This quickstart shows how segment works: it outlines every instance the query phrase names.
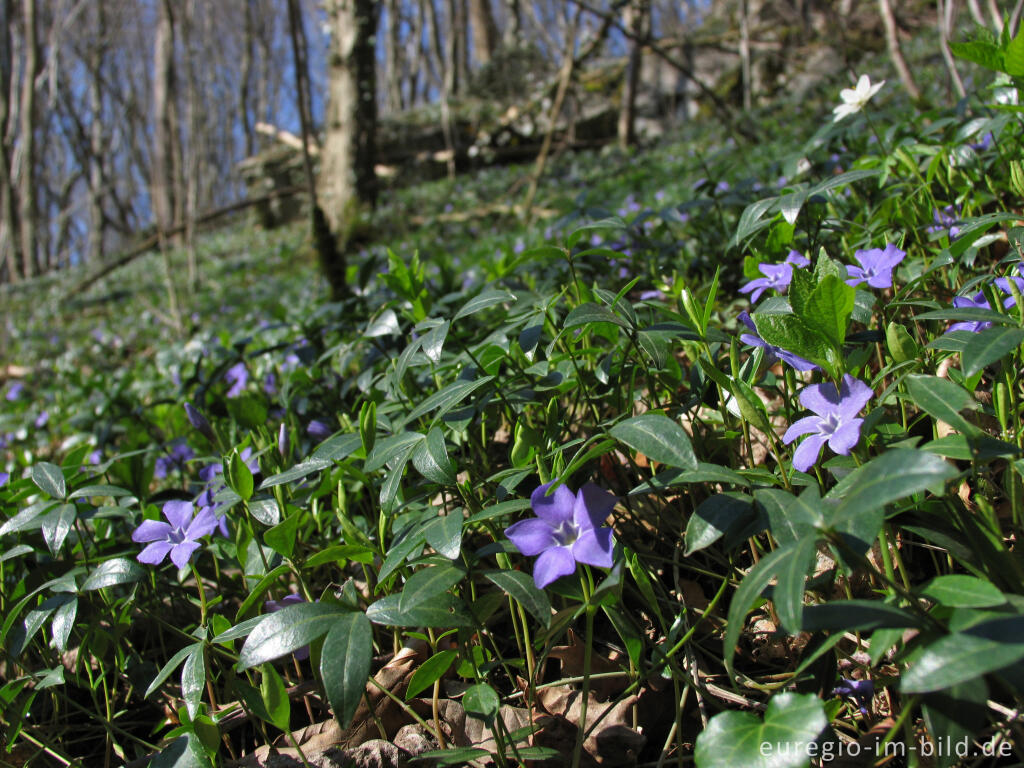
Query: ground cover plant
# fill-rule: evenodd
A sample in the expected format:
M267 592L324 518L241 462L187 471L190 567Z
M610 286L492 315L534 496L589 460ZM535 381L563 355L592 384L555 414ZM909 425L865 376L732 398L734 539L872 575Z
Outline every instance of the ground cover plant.
M277 765L414 753L425 764L521 765L551 758L576 765L788 766L898 754L914 765L1019 763L1024 619L1021 346L1024 341L1024 175L1020 107L1022 40L978 41L959 51L1001 72L957 109L908 109L872 73L834 97L805 143L742 154L732 142L679 141L645 157L560 158L544 199L555 214L526 230L486 217L465 228L445 218L444 205L483 199L503 177L411 191L380 214L396 237L368 247L352 265L353 296L341 303L322 303L298 231L210 242L221 263L193 308L168 278L140 265L130 309L98 300L109 285L79 298L79 321L58 330L27 309L8 331L12 358L27 362L4 388L0 616L3 753L10 764ZM434 200L429 227L397 229L421 198Z

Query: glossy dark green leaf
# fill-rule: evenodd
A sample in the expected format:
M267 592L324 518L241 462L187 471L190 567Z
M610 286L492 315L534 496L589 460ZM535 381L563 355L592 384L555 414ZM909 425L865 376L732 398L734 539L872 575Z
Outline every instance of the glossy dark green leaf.
M440 418L478 389L488 384L493 380L495 376L486 376L472 381L458 379L421 402L407 417L407 422L412 422L424 415L436 410L435 418Z
M984 622L966 630L942 637L928 644L902 677L900 689L908 694L942 690L1018 663L1024 658L1024 617L1014 616Z
M112 497L116 498L130 496L134 495L129 491L117 486L105 484L98 484L80 487L67 496L68 502L79 498L102 497Z
M614 425L609 432L611 436L651 459L667 466L696 471L698 465L689 436L681 426L663 414L653 413L646 413L622 421Z
M441 429L435 426L429 430L425 440L416 445L411 457L413 465L420 474L430 481L443 485L454 485L456 481L456 471L449 457Z
M137 562L124 558L116 558L102 562L94 568L81 586L81 593L121 584L132 583L141 579L146 575L146 570Z
M445 650L434 654L419 666L411 676L405 696L407 702L418 694L431 686L447 672L457 657L457 652L453 650Z
M64 476L60 467L48 462L40 462L33 465L30 470L30 476L34 483L44 492L54 499L63 500L66 496L66 485Z
M429 604L416 606L403 610L399 609L400 594L389 595L378 600L367 608L366 617L374 623L387 626L406 627L422 626L436 628L466 627L475 626L472 617L468 614L462 601L449 593L444 593L434 598Z
M462 509L455 509L427 524L424 528L425 541L444 557L450 560L456 560L461 552L463 520Z
M797 316L788 314L767 314L758 312L752 315L759 336L768 343L820 364L828 358L829 344L825 337Z
M772 697L768 703L763 718L751 712L727 711L714 716L697 738L695 746L695 763L700 768L804 768L811 763L807 747L816 740L828 723L822 701L813 694L781 693Z
M978 409L979 404L963 387L948 379L935 376L912 374L905 378L908 395L915 404L930 415L948 424L955 429L967 435L977 435L981 430L961 415L961 411Z
M78 603L78 597L67 595L67 600L54 611L51 629L54 646L61 653L67 650L68 641L77 615Z
M1018 349L1024 341L1024 329L1018 328L992 327L975 333L975 340L961 352L961 360L964 377L971 377L989 365L1003 358Z
M478 718L488 724L492 722L500 707L500 699L496 691L489 685L485 683L478 683L467 688L463 694L462 703L467 715Z
M275 526L264 533L264 540L266 545L286 558L291 558L295 547L298 528L301 517L304 513L300 509Z
M777 202L778 198L768 197L754 202L748 205L741 215L731 244L736 245L769 224L770 220L764 222L763 217Z
M280 730L288 732L290 724L290 702L286 688L280 675L271 664L265 663L261 667L260 693L264 707L270 723Z
M238 669L243 670L281 657L307 645L327 632L340 611L338 606L322 603L298 603L266 616L249 634L240 652Z
M202 644L196 643L183 648L173 655L169 661L162 667L143 695L147 698L159 688L163 683L195 648Z
M732 674L732 664L737 644L745 622L745 617L754 602L777 573L783 559L791 555L795 545L782 546L763 557L743 578L733 596L730 604L726 629L723 640L724 662L727 670Z
M261 523L268 526L276 526L280 521L280 508L275 498L271 497L267 498L259 498L253 499L249 502L248 507L252 517Z
M682 470L676 469L664 470L656 474L648 481L644 482L629 492L629 496L653 493L659 491L692 483L721 483L744 486L751 485L747 479L733 470L723 466L703 462L699 462L696 470Z
M630 330L634 327L626 320L603 305L589 302L576 307L567 315L563 324L564 330L593 324L608 323Z
M832 275L827 275L814 289L808 299L802 318L808 325L821 333L837 348L841 348L845 340L846 330L854 305L855 289Z
M254 482L253 475L240 453L236 450L232 455L231 459L228 465L227 479L231 488L244 500L248 501L252 496L254 488Z
M519 571L502 570L500 571L489 571L484 574L486 578L520 604L528 612L536 618L546 627L550 626L552 611L550 600L545 592L537 588L532 577Z
M337 720L343 728L348 727L362 699L370 672L373 653L373 632L371 624L362 612L350 611L337 616L326 637L321 654L320 671L328 697Z
M57 508L41 518L41 528L44 541L51 553L56 556L70 531L76 517L77 507L73 504L61 504Z
M39 528L41 524L40 516L56 508L55 502L42 502L28 506L12 517L6 520L0 528L0 536L20 531Z
M517 297L506 290L489 289L482 292L468 301L457 311L452 320L455 321L490 307L500 304L515 302Z
M362 443L360 435L351 433L332 436L320 444L310 456L309 461L326 461L331 462L340 461L346 458L361 447Z
M734 493L724 493L711 496L700 504L688 521L685 536L686 545L685 556L688 556L709 546L726 534L746 525L755 515L752 498L744 494Z
M266 478L259 486L259 490L263 490L305 478L311 474L318 472L330 466L331 461L324 459L311 458L296 465L285 471ZM352 437L347 434L340 437Z
M181 694L190 718L195 718L199 708L199 704L205 689L206 677L203 642L193 644L192 649L186 657L182 668L181 681Z
M227 643L247 636L265 617L261 615L243 621L220 633L213 638L211 642Z
M466 575L465 571L450 565L440 565L420 569L411 576L402 589L399 605L399 611L406 612L419 606L430 604L436 599L448 593L450 589L464 579Z
M872 631L877 629L898 628L912 628L920 625L920 619L908 611L876 600L843 600L806 606L803 611L802 630L811 632L831 630L846 631Z
M423 434L416 432L404 432L397 435L393 435L376 441L374 449L366 461L364 471L369 473L387 466L394 466L395 462L409 455L409 451L425 439Z
M814 560L817 550L817 541L815 537L809 536L797 542L790 556L781 563L778 569L777 582L773 592L773 601L781 626L791 634L796 634L801 630L804 607L803 600L806 575Z
M973 576L961 574L952 574L936 576L920 589L921 596L947 607L969 607L980 608L1001 605L1006 602L1006 597L992 583Z
M772 534L781 545L799 541L809 536L815 536L817 531L824 527L823 504L816 487L810 486L799 497L780 489L759 489L754 492L754 499L764 507L768 517Z

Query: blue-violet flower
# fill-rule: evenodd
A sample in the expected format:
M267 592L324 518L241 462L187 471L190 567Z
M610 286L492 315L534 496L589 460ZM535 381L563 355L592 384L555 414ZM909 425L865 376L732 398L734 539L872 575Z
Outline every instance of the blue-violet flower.
M837 454L848 455L859 440L863 419L856 417L874 393L865 383L846 374L839 390L830 382L808 386L801 391L799 398L801 404L816 415L802 418L791 425L783 437L783 442L787 445L806 433L810 435L797 448L793 456L793 466L804 473L816 462L825 443Z
M902 261L906 254L893 244L887 244L884 249L857 250L854 255L861 266L846 266L849 278L845 281L848 285L855 286L866 281L870 287L881 289L891 287L893 280L893 268Z
M737 318L753 332L748 334L741 334L740 338L743 342L752 346L764 348L769 360L779 359L800 371L818 370L819 366L791 352L768 343L759 336L755 325L747 312L742 311Z
M181 501L168 501L162 508L163 515L169 522L150 520L144 520L132 534L132 541L148 544L136 558L141 562L157 566L169 554L172 561L179 569L184 568L189 562L193 554L200 546L199 538L212 533L216 525L212 509L202 509L193 517L194 507L191 502Z

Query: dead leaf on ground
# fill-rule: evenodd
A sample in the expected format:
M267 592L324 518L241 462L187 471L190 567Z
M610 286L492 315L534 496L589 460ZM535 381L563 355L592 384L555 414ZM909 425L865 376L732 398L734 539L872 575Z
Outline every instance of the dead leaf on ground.
M613 652L608 657L592 650L590 671L591 675L606 673L621 673L620 677L599 678L591 681L591 692L598 700L608 700L627 688L629 680L622 664L618 663L619 653ZM560 661L560 671L563 678L581 677L585 671L585 646L571 629L568 632L569 645L551 647L548 656Z
M632 728L632 709L637 701L637 696L630 696L616 703L602 703L591 694L588 698L585 727L594 729L584 743L582 765L606 768L630 768L637 764L637 759L647 739ZM582 707L582 692L564 686L538 690L538 702L548 714L538 713L534 720L539 728L534 740L535 745L557 749L562 755L571 754L575 746Z

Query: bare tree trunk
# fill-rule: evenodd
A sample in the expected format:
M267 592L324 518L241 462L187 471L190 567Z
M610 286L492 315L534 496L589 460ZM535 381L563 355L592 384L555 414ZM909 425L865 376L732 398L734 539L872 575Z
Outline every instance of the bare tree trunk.
M36 129L35 82L41 68L38 34L36 26L36 0L24 0L22 9L24 28L25 67L23 75L21 94L19 140L20 144L19 183L18 202L23 275L26 279L38 274L37 249L37 208L34 134Z
M0 0L0 280L15 283L21 279L18 264L18 251L15 234L17 230L16 196L12 164L11 130L13 119L10 99L13 61L11 45L10 28L12 12L12 0Z
M945 62L955 88L961 99L966 97L966 90L958 71L949 45L949 34L952 21L952 0L937 0L937 22L939 26L940 40L940 47ZM888 0L879 0L880 4Z
M95 263L102 259L104 232L106 222L103 203L105 192L105 183L103 169L104 141L102 87L106 29L103 3L97 3L95 7L95 23L96 39L92 47L89 66L92 74L90 85L90 154L89 161L90 235L88 253L88 261Z
M498 40L498 34L491 6L489 0L469 0L469 12L474 50L474 56L478 65L482 66L488 64L492 59Z
M625 149L636 142L635 123L636 102L642 63L642 54L648 31L647 21L650 10L649 0L632 0L625 10L625 25L633 34L630 44L630 51L617 124L617 137L620 148Z
M895 19L889 0L878 0L879 9L885 28L887 44L891 60L899 75L905 89L912 100L916 101L921 98L921 93L903 56L898 37L898 31ZM941 28L942 22L941 17L939 23Z
M254 154L255 144L255 137L252 122L249 118L250 84L255 43L255 36L252 6L249 0L242 0L244 8L244 26L241 63L240 67L238 100L238 113L244 135L244 149L246 157L250 157Z
M449 96L457 96L464 84L464 50L466 38L465 21L462 11L462 0L447 0L447 17L448 27L444 36L445 46L445 71L446 85Z
M449 178L454 178L455 172L454 160L456 151L450 106L450 99L452 84L454 78L453 69L454 63L448 54L451 48L442 48L442 37L439 20L433 0L424 0L428 10L428 16L432 34L435 56L441 64L441 84L439 97L441 121L447 161L447 170Z
M374 38L376 31L376 10L373 0L333 0L326 6L332 29L324 144L321 156L321 175L319 189L323 210L314 205L314 217L320 212L321 221L314 220L314 226L326 231L327 238L335 247L333 252L321 251L321 264L330 285L333 298L340 299L347 294L346 262L345 253L360 203L373 204L376 198L375 157L376 103Z
M518 48L521 43L522 16L520 4L520 0L504 0L506 11L506 25L503 34L502 43L505 48L510 50Z
M171 104L174 98L173 58L174 38L173 19L170 0L159 0L159 16L154 44L153 114L153 138L151 170L151 205L156 225L160 229L169 229L174 222L173 176L174 172L172 157L173 150L171 135L175 128L171 121Z
M739 7L739 24L740 30L739 53L741 65L742 93L742 103L744 111L749 111L752 106L752 74L750 49L749 10L749 0L740 0Z
M385 74L387 101L389 112L396 113L401 111L403 107L401 80L402 71L401 66L402 47L400 29L401 25L399 0L387 0L386 11L388 26L386 57L387 70Z

